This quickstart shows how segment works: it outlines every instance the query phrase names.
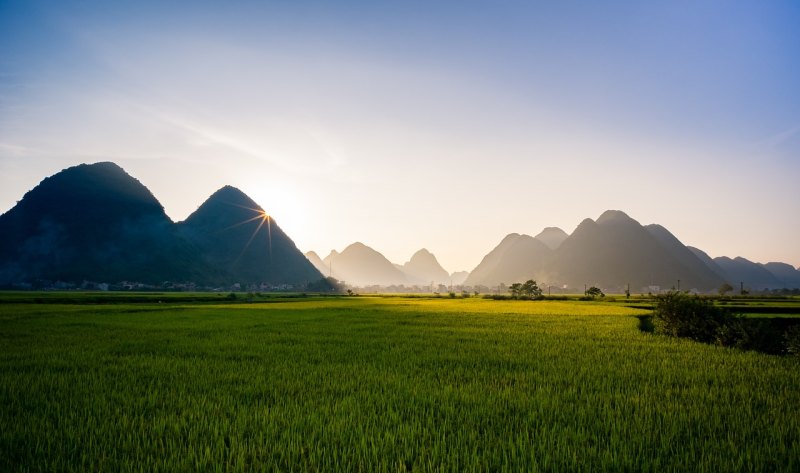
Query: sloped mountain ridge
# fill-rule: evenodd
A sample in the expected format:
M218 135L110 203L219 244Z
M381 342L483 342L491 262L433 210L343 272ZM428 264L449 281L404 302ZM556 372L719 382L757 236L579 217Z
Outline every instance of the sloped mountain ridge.
M656 224L643 226L620 210L610 210L603 213L596 221L588 218L582 221L573 233L555 245L548 245L550 252L537 248L514 252L510 250L516 241L530 237L513 233L506 236L470 274L466 284L493 286L533 279L550 284L577 289L589 284L613 290L623 290L630 287L632 291L647 290L651 287L693 289L711 292L727 281L742 281L754 289L800 286L800 271L789 265L780 263L756 264L741 258L711 258L700 250L686 246L664 227ZM519 266L523 260L524 271L510 269Z
M0 286L33 280L68 281L137 281L156 284L166 281L192 281L202 285L249 284L257 283L302 285L313 282L330 273L350 283L360 285L427 285L434 283L495 286L530 279L577 288L586 283L612 289L658 286L715 290L723 281L756 289L800 286L800 270L780 262L755 263L744 258L711 257L697 248L687 247L665 228L656 224L643 226L620 210L605 211L597 220L585 219L570 236L556 227L548 227L535 237L514 233L507 235L471 273L459 272L448 275L433 254L422 248L405 265L394 265L375 250L360 243L352 244L341 253L334 251L323 260L313 251L304 256L270 216L242 191L228 185L218 190L182 223L172 223L159 202L145 186L112 162L73 166L47 178L22 197L15 207L0 216Z
M78 282L85 280L103 282L135 281L150 284L160 284L166 281L190 281L200 285L241 284L287 284L300 285L322 279L322 275L311 265L270 217L268 227L257 228L260 219L242 222L264 211L237 189L227 186L219 190L185 221L177 224L171 221L158 201L146 187L114 163L102 162L71 167L45 179L10 210L0 217L0 286L39 280ZM247 248L242 244L245 237L250 244ZM222 204L227 199L238 205Z

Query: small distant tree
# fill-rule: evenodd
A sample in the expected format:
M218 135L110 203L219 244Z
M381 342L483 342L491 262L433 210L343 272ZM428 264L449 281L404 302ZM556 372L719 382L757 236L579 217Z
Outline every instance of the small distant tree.
M724 297L727 293L733 291L734 288L728 283L724 283L719 287L718 291L720 295Z
M592 298L599 297L605 297L605 295L602 290L597 287L593 286L586 290L586 296L588 296Z
M541 297L543 291L538 286L537 282L534 280L529 280L522 284L521 288L523 296L527 297L531 299Z
M509 288L510 293L513 298L520 298L523 294L523 284L519 283L513 283Z

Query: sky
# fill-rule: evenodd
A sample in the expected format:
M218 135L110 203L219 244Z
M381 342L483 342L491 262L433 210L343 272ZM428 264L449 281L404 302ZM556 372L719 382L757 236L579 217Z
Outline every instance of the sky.
M131 2L0 0L0 212L5 212L48 175L81 163L114 161L150 189L174 221L183 220L217 189L227 184L238 187L261 205L304 252L312 249L322 256L360 240L401 265L423 246L435 254L447 271L470 270L509 232L536 234L549 225L571 232L586 217L595 219L606 209L621 209L643 224L660 223L684 242L716 256L742 256L757 262L782 261L800 267L800 23L800 1L473 2L143 1Z

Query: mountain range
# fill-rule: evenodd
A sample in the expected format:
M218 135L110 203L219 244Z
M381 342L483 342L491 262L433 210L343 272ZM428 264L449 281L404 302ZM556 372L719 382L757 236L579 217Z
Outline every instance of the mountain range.
M361 243L355 243L340 253L333 251L323 260L314 252L305 253L320 271L355 286L416 285L422 287L434 284L492 288L532 279L561 290L580 291L585 286L597 286L609 291L649 291L673 288L694 289L702 292L715 291L726 282L738 288L740 284L752 290L800 287L800 271L785 263L754 263L743 258L711 257L699 249L686 246L666 228L658 224L642 225L620 210L608 210L596 220L586 218L571 235L556 227L548 227L534 237L515 233L509 234L470 272L448 274L439 264L434 255L424 249L420 250L405 265L393 264L379 252Z
M630 288L633 292L674 287L711 292L725 283L753 290L800 287L800 270L781 262L756 263L743 258L711 257L702 250L685 245L667 229L657 224L643 225L619 210L607 210L596 220L585 218L571 234L550 226L535 236L513 233L503 238L471 272L448 273L429 250L420 249L403 264L394 264L373 248L359 242L321 258L315 251L303 255L270 215L240 190L227 185L217 191L183 222L172 222L152 192L114 163L107 162L74 166L45 179L0 218L0 287L10 287L38 281L99 282L135 281L155 285L168 281L189 281L199 286L279 286L306 287L310 284L326 284L323 276L331 276L353 286L418 286L422 288L457 285L491 287L534 279L551 287L576 290L590 284L613 292Z
M596 221L587 218L569 235L559 229L549 227L535 237L513 233L505 237L481 262L470 274L464 284L474 286L494 286L533 279L558 287L576 289L592 285L614 291L629 289L634 291L669 288L696 289L700 291L712 291L727 282L738 287L740 283L753 290L800 287L800 271L785 263L754 263L740 257L732 259L726 257L712 258L700 250L686 246L662 225L653 224L644 226L621 211L610 210L603 213Z
M82 281L109 282L132 281L154 285L169 281L190 281L200 286L255 285L285 285L300 286L321 280L323 276L302 254L290 239L264 210L238 189L227 186L216 192L182 223L171 222L158 201L147 188L114 163L102 162L71 167L45 179L11 209L0 217L0 286L39 281L63 281L77 283Z
M392 263L382 254L359 241L348 246L341 252L333 250L322 260L316 252L308 251L305 256L319 271L349 285L358 286L391 286L396 285L428 287L432 285L437 288L439 284L449 285L462 283L466 276L462 273L455 273L451 275L443 269L434 255L425 249L421 249L412 255L409 261L402 265Z

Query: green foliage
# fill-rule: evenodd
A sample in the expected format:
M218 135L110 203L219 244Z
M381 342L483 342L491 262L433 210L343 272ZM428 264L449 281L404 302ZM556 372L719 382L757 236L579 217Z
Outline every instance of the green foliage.
M653 316L653 324L656 332L678 337L683 337L706 343L711 343L717 340L717 330L725 322L726 314L723 310L715 306L712 300L690 295L677 291L671 291L666 293L655 296L655 302Z
M720 295L724 297L728 292L731 292L735 289L728 283L724 283L719 287L718 291Z
M712 299L693 296L683 293L673 291L656 297L653 315L653 323L656 332L679 337L689 338L697 341L748 350L755 350L772 354L792 353L793 334L800 326L797 319L775 318L749 318L715 306ZM781 307L764 307L772 311L780 311Z
M791 327L785 332L784 336L786 347L788 353L793 355L800 356L800 325L796 325Z
M601 297L605 297L605 295L602 290L597 287L593 286L586 290L586 296L591 297L589 298Z
M477 298L429 299L362 297L276 299L252 304L224 302L224 293L217 304L155 303L87 305L23 304L0 303L0 471L719 471L800 471L800 397L797 359L728 350L640 332L636 316L650 312L603 302L547 301L533 304Z
M537 282L533 280L528 280L524 283L515 283L510 286L509 290L513 299L536 299L542 297L542 290L538 286Z

